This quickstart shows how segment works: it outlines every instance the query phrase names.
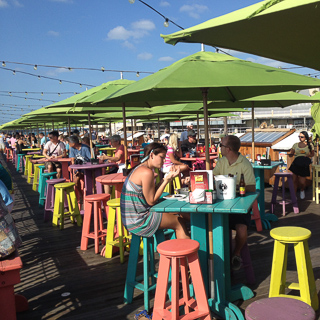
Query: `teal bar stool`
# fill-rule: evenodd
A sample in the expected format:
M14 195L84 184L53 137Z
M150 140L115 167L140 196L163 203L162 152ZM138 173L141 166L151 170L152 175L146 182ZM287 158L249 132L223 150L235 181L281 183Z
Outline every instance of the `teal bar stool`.
M18 173L20 169L20 165L22 169L22 172L24 172L24 158L23 160L24 154L18 154L17 157L17 163L16 170Z
M38 185L37 189L39 194L40 194L40 183L42 175L45 171L45 165L40 166L38 167L39 169Z
M49 179L57 178L56 177L57 172L51 172L49 173L44 173L40 176L39 185L40 189L39 202L39 208L43 208L45 203L46 197L46 193L47 185L46 181Z
M140 241L141 237L133 234L132 235L129 258L125 285L124 296L124 303L132 303L134 291L135 288L144 292L144 307L148 312L150 309L150 305L149 292L155 290L156 286L156 281L157 273L155 272L154 257L154 238L156 238L158 244L165 241L163 230L157 230L154 236L149 238L145 237L142 237L143 241L143 275L137 276L136 275L139 253ZM149 284L151 279L151 285Z

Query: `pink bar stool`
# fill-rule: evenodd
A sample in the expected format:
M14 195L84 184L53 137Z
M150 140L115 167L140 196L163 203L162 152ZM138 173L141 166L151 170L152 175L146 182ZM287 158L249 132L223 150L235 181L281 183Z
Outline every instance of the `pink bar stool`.
M291 298L281 297L275 297L271 298L267 298L255 301L248 306L245 311L245 320L281 320L285 319L296 320L315 320L316 316L315 312L312 307L305 303L299 300Z
M297 201L297 198L294 190L292 174L291 172L280 172L274 174L275 178L273 191L271 203L271 213L274 213L276 202L277 204L277 195L279 183L280 178L282 178L282 200L278 201L278 203L282 205L283 211L283 216L285 216L286 208L285 209L286 204L292 203L293 205L294 213L299 213L299 209ZM288 183L289 187L291 200L286 200L285 197L285 178L287 178Z
M180 319L186 319L190 320L195 319L210 320L211 318L201 270L198 256L199 244L197 241L189 239L175 239L162 242L158 245L157 249L160 255L160 260L153 312L152 320L169 319L173 320ZM166 301L168 282L169 278L170 266L172 271L171 278L172 291L171 292L172 301L170 305L166 307ZM195 295L197 300L190 298L188 272L188 264L189 268ZM183 294L183 298L179 299L179 262L181 269L181 277ZM184 305L184 311L185 315L179 316L179 306Z
M107 202L110 198L110 194L93 194L85 196L84 201L85 201L84 208L84 216L82 232L80 250L87 250L88 246L88 238L94 239L95 245L95 254L99 253L99 244L100 238L103 245L105 241L107 230L103 228L103 223L101 205L102 202L105 209L107 206ZM94 224L94 231L90 233L90 226L92 214L93 214Z
M66 181L66 179L62 178L58 178L60 179L52 179L46 180L47 185L45 197L45 201L44 218L44 222L49 221L47 220L52 220L52 216L54 208L55 194L55 190L54 185L58 183L61 183Z

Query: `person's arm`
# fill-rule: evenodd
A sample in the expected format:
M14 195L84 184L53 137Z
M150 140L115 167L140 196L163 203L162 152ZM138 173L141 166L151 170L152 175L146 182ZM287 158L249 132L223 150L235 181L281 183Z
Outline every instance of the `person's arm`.
M115 154L114 156L109 156L104 154L99 158L103 160L108 160L112 162L115 162L120 161L121 157L122 157L123 151L119 149Z
M170 161L174 164L178 165L182 165L184 164L175 159L174 154L175 153L166 153L169 155Z
M44 149L43 152L43 156L47 159L52 159L53 157L48 155L48 153L47 155L48 149Z
M159 189L155 190L154 175L153 171L151 170L144 170L144 171L141 177L142 189L143 194L148 204L151 206L155 205L159 199L163 192L167 183L171 182L176 176L180 174L180 170L174 171L169 172L163 179L162 183L161 184L158 188Z

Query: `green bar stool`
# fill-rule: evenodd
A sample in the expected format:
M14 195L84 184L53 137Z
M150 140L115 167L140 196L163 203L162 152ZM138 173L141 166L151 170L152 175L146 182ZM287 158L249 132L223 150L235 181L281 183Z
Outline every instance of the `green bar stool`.
M17 165L16 170L18 173L20 169L20 165L23 173L24 171L24 158L23 160L24 154L17 154Z
M45 168L46 167L42 164L35 164L34 167L34 172L32 188L33 191L38 191L39 180L41 168L43 168L43 172Z
M60 218L60 229L63 230L64 228L64 219L65 215L70 215L70 219L73 224L75 218L78 226L82 226L82 219L81 217L77 199L74 188L75 183L69 182L64 183L59 183L54 186L56 190L54 207L52 225L54 226L58 226L58 222ZM68 207L68 211L65 212L65 196L67 197Z
M51 172L49 173L43 173L40 178L39 184L40 188L39 203L39 208L43 208L45 203L47 186L46 181L49 179L57 178L56 177L57 172Z

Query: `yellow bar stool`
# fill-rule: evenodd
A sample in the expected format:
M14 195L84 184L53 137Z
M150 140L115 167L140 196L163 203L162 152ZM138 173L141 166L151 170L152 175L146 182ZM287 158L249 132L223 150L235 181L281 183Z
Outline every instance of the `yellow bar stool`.
M24 156L25 160L24 175L27 176L28 176L29 166L30 166L29 163L30 163L29 159L34 156L32 155L26 155Z
M310 256L308 245L308 240L312 233L307 229L299 227L280 227L271 230L270 235L275 239L271 275L269 294L269 297L284 297L293 298L304 302L311 306L315 310L317 310L319 304L313 271ZM289 244L293 244L294 248L297 269L298 279L298 283L286 282L286 275L288 251ZM301 291L299 296L290 295L285 293L286 288Z
M30 158L32 157L28 157L26 161L26 166L28 166L27 171L27 182L30 183L31 183L31 179L34 178L34 174L35 168L36 165L38 166L41 164L34 164L30 161ZM32 158L35 159L44 158L44 156L40 155L30 155L34 157ZM35 189L34 191L36 191Z
M106 258L112 258L113 248L115 246L119 248L120 254L120 262L123 263L124 261L124 250L130 243L131 236L129 236L127 231L125 227L123 226L121 218L120 203L120 198L116 198L108 201L107 206L109 207L108 216L107 234L106 238L105 255ZM115 227L117 221L117 231L115 236Z
M53 186L56 188L55 198L53 216L52 222L53 226L58 226L58 222L60 218L60 230L64 229L64 219L65 215L70 215L70 219L74 224L74 219L76 219L78 227L82 225L82 219L81 217L77 199L74 188L75 183L65 182L67 183L59 183ZM68 211L65 212L65 196L67 197L68 207Z
M313 197L313 201L316 201L316 204L319 204L319 196L320 190L319 186L320 180L319 174L320 170L320 165L312 165L312 183Z

